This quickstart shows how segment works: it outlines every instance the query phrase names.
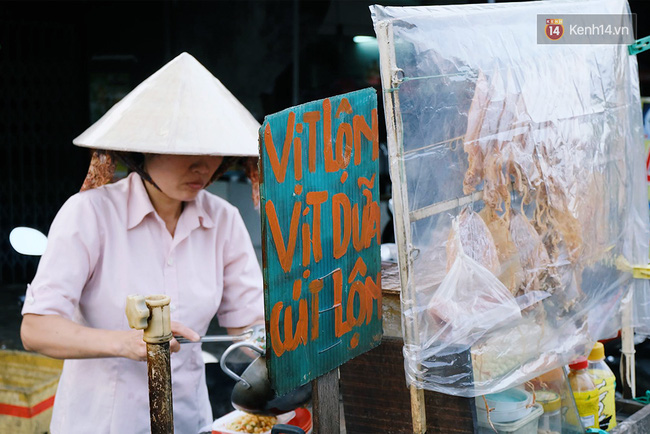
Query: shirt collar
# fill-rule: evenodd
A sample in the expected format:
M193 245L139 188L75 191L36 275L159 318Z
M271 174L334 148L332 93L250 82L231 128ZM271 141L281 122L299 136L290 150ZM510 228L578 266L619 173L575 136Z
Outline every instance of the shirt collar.
M135 172L128 175L128 182L129 184L127 202L128 215L127 220L127 229L129 230L135 227L149 214L155 211L146 191L142 178Z
M200 191L195 200L191 201L185 203L185 207L181 216L189 224L195 227L201 226L205 228L212 228L214 225L213 221L209 215L205 208L205 198L206 192Z
M127 201L128 205L128 212L127 229L131 229L139 225L148 214L156 212L146 191L142 178L137 173L132 173L128 176L129 190ZM194 227L202 226L205 228L212 228L214 224L205 208L204 197L206 193L202 190L194 201L186 202L182 215L182 219L190 225Z

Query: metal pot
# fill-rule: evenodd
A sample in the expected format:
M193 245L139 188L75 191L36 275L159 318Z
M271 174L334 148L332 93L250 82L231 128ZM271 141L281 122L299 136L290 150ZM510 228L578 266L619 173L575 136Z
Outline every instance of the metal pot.
M231 345L223 354L220 363L223 371L236 381L231 397L232 404L236 409L256 414L278 415L291 411L304 404L311 398L311 384L305 384L282 396L277 395L271 386L266 365L265 351L256 345L249 342L242 342ZM228 368L227 363L228 356L234 351L242 347L246 347L260 354L244 371L241 377Z

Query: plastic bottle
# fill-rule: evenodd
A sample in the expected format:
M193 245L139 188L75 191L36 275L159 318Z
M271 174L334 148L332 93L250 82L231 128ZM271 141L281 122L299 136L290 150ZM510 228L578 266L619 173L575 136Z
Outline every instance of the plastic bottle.
M599 428L606 431L610 430L616 426L615 397L615 391L616 377L604 360L605 356L603 344L597 341L588 358L588 371L595 385L599 392Z
M540 390L536 392L536 401L542 405L544 412L538 422L538 434L562 434L561 398L558 393L548 390Z
M582 424L585 429L592 428L598 428L598 421L599 393L591 377L588 372L588 361L586 357L581 357L569 365L570 371L568 375L569 381Z

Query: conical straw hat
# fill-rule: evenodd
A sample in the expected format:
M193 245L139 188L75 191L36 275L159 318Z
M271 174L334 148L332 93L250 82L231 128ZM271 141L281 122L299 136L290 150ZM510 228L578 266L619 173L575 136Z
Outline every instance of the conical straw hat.
M97 149L164 154L242 156L258 156L258 132L260 125L245 107L202 65L188 53L182 53L144 81L110 109L107 113L73 141L75 145Z

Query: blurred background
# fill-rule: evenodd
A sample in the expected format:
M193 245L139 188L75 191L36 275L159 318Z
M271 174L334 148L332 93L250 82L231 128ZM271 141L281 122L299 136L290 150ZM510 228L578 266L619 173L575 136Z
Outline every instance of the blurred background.
M164 1L27 1L0 1L0 143L2 150L0 161L0 348L23 348L18 339L21 298L36 269L38 258L20 255L9 246L8 234L15 226L30 226L47 233L56 212L67 198L78 191L85 176L89 160L89 150L72 146L72 140L138 84L181 52L189 52L219 79L261 123L264 116L298 104L368 87L376 87L382 115L377 42L372 38L354 38L358 36L375 36L368 6L378 2L353 0L251 0L223 1L172 0ZM250 188L240 173L229 173L226 179L212 186L211 190L239 206L259 253L259 218L249 199ZM632 11L637 14L637 38L650 35L650 2L646 0L629 0ZM650 96L650 52L638 55L642 96ZM391 193L385 152L381 164L382 224L388 223L385 204ZM486 3L482 1L433 1L399 0L379 3L383 5L409 6L443 4ZM384 151L386 144L383 116L380 120L380 142Z

